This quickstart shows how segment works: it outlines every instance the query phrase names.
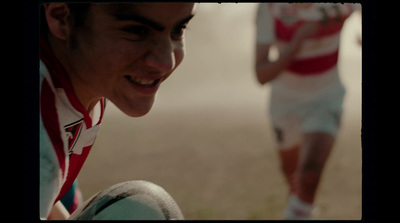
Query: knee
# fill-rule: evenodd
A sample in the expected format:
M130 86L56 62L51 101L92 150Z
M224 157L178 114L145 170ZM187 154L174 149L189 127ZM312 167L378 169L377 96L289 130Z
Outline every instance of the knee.
M299 172L305 174L319 173L323 171L322 170L324 165L325 164L320 162L314 161L310 161L305 163L299 167Z
M300 167L298 173L298 179L302 185L312 185L316 184L319 181L321 174L322 176L323 164L318 163L314 162L310 162Z

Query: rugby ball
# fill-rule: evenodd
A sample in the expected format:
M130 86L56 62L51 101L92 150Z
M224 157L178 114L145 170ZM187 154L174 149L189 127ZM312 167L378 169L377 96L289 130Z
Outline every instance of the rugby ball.
M145 181L129 181L117 184L97 193L78 207L76 211L71 215L70 220L184 220L183 216L178 206L171 196L161 187L153 183Z

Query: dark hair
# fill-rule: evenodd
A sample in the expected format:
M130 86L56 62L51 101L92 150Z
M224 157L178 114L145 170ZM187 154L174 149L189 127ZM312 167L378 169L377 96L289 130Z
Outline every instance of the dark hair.
M90 3L67 3L68 6L72 15L74 16L74 24L77 28L83 25L90 7ZM41 5L40 10L40 34L42 37L47 38L47 34L49 29L48 26L44 11L44 7L45 6Z

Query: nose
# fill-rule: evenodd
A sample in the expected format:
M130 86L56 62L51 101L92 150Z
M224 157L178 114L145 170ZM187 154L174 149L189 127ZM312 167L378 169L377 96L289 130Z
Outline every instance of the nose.
M173 46L171 40L167 39L169 40L161 40L153 41L151 44L150 49L145 56L145 61L146 65L150 67L159 72L167 73L174 69L176 63L175 58Z

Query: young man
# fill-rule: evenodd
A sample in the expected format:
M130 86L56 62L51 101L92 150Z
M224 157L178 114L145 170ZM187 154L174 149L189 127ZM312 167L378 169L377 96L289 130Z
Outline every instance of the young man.
M77 176L93 144L100 126L106 103L106 98L112 102L127 115L137 117L145 115L152 107L156 93L161 83L169 77L174 70L182 61L185 55L184 36L185 27L193 16L194 4L190 3L126 4L83 4L49 3L43 5L42 14L40 49L40 185L40 219L67 219L69 214L59 200L67 193Z
M290 188L289 200L284 213L284 219L309 219L315 198L317 188L324 165L332 149L339 126L343 99L345 90L339 78L337 64L341 28L346 18L354 11L355 5L347 4L329 4L307 3L299 4L277 3L268 3L259 5L257 20L256 70L258 81L262 84L271 83L271 92L270 113L279 144L279 150L282 169ZM273 45L277 47L279 54L279 58L275 60L270 59L270 49Z

